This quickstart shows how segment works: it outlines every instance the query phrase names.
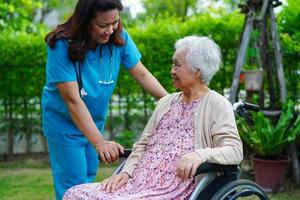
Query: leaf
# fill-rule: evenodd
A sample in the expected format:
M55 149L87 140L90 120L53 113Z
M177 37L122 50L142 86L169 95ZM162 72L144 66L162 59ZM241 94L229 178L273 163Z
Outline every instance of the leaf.
M290 130L290 133L287 139L290 142L297 140L296 139L300 134L300 116L298 113L298 116L295 122L292 126Z

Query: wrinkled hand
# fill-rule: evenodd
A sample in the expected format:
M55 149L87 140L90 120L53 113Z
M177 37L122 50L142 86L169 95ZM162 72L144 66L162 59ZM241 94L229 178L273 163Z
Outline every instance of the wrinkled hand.
M124 151L124 148L119 144L113 141L108 141L104 140L104 141L96 146L96 149L100 156L101 161L106 162L104 163L109 163L113 162L119 158L119 154L122 153L123 155Z
M102 183L102 189L103 189L107 192L113 192L118 189L122 186L128 182L129 178L130 178L128 174L124 172L122 172L119 174L114 175L109 178L104 180Z
M176 171L177 176L178 176L183 179L186 179L193 178L196 172L197 168L201 163L200 157L199 156L196 152L192 152L192 153L185 154L180 160Z

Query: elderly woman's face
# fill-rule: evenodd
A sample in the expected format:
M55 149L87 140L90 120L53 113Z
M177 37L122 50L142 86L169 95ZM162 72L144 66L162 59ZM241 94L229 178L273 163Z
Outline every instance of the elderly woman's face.
M179 49L175 51L175 52L172 59L173 61L173 63L171 71L173 85L178 89L183 89L188 88L193 86L197 83L199 83L199 78L200 74L197 72L193 72L189 70L187 65L186 58L187 50L185 49Z
M91 20L90 29L90 34L94 42L99 44L103 44L108 42L110 37L117 28L120 20L118 8L104 12L98 12L95 18Z

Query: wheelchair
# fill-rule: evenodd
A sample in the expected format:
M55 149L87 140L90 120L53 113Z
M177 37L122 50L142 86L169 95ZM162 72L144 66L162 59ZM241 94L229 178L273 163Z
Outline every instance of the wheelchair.
M251 197L251 199L269 200L268 196L262 188L257 184L249 180L240 179L241 169L236 165L222 165L211 163L203 163L198 167L196 172L195 177L201 175L202 177L200 181L191 195L189 200L230 200L241 199L245 197ZM258 111L259 109L258 105L251 104L244 102L238 102L233 105L234 112L240 116L245 118L247 123L254 124L247 110ZM118 174L122 169L125 163L125 160L116 170L113 174ZM131 151L127 149L124 154L119 156L125 158L130 155Z

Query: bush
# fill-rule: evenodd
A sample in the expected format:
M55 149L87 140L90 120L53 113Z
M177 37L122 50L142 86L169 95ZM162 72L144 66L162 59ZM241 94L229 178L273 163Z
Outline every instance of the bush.
M241 138L253 151L255 155L264 158L275 158L282 155L288 144L296 140L300 133L300 115L297 116L297 118L293 116L294 110L294 103L289 99L285 104L279 119L275 124L269 119L264 116L262 112L253 113L253 118L255 125L249 127L246 123L244 119L239 119L238 122L239 131Z
M117 142L121 144L125 149L132 149L133 145L136 141L137 137L136 133L135 133L132 131L128 130L124 130L124 131L120 133L121 134L117 136L116 141Z
M14 97L35 97L40 96L43 85L44 84L45 76L46 49L43 40L43 36L39 35L35 35L23 33L18 33L18 34L3 32L5 33L0 34L0 61L0 87L5 89L0 94L0 98L5 98L9 96Z

